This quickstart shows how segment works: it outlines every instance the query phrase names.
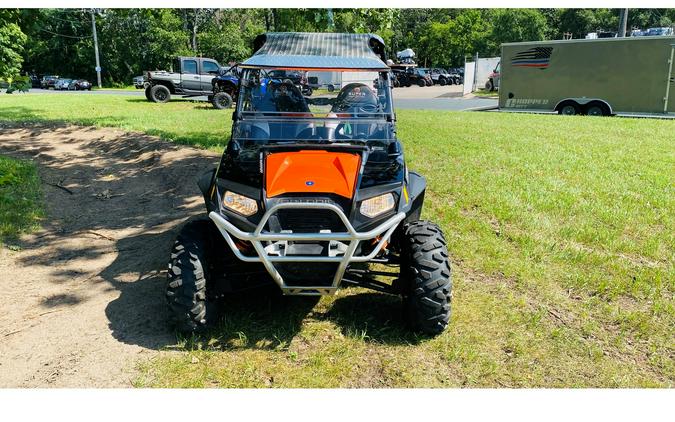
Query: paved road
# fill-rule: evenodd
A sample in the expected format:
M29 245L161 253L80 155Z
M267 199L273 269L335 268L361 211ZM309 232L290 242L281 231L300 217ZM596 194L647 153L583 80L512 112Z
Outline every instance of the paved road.
M440 92L435 89L437 87L412 87L408 88L398 88L394 90L394 104L396 109L417 109L440 110L448 110L457 111L497 107L497 100L493 99L479 98L464 98L457 96L446 96L453 95L449 92ZM58 95L113 95L144 96L143 90L109 90L79 91L60 91L36 89L29 91L33 94ZM203 101L207 101L206 97L193 97L192 100ZM441 97L425 98L414 98L415 94L419 94L420 97L430 97L436 95L441 95ZM438 87L441 88L448 88L448 91L455 87Z
M398 109L412 109L441 110L464 111L475 109L494 108L498 106L498 100L494 99L476 98L464 98L459 97L455 98L416 99L398 99L394 98L394 107Z

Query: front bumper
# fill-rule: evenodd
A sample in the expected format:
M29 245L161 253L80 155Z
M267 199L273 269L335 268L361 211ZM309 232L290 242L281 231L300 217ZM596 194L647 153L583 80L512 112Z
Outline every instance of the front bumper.
M241 260L247 262L261 262L285 295L322 295L334 293L339 287L345 271L350 263L369 261L378 255L391 236L398 225L405 217L405 213L400 212L391 217L372 230L364 232L357 232L347 218L341 208L336 205L328 203L294 202L282 202L275 205L265 212L254 232L245 232L240 230L219 213L212 211L208 215L215 224L235 255ZM299 233L271 232L264 229L268 221L278 210L291 208L310 211L318 209L326 209L336 213L346 228L345 232L328 233L324 232L310 233ZM339 263L331 284L327 286L298 286L288 285L273 264L287 262L326 262ZM283 255L277 253L270 247L269 242L298 241L344 242L346 248L340 256L306 255ZM233 237L245 241L250 241L258 256L248 256L243 254L236 245ZM354 255L360 242L374 239L377 241L371 252L366 255ZM269 243L264 246L263 242Z

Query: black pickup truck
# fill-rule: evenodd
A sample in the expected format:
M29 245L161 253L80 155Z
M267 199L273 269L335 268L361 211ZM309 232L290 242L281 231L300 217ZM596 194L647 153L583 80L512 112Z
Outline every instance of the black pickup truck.
M193 57L178 57L173 60L173 71L148 71L146 74L148 84L145 89L146 98L150 101L161 103L168 102L172 94L186 97L205 96L209 96L213 94L213 89L212 82L213 78L219 75L221 67L217 61L209 58Z

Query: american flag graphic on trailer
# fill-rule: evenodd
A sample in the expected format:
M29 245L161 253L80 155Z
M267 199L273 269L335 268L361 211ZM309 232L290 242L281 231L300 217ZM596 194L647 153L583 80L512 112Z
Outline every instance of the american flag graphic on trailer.
M553 47L536 47L528 50L517 53L516 55L512 57L511 62L512 66L523 67L530 67L543 69L548 67Z

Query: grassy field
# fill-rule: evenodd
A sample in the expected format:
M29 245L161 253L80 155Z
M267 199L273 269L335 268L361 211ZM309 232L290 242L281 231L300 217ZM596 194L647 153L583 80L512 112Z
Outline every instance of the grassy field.
M498 91L489 91L483 88L473 92L473 95L481 97L485 97L498 98L499 94Z
M463 113L399 110L399 135L405 146L409 167L426 175L429 184L423 217L442 224L454 265L454 305L451 325L443 335L429 340L407 332L398 316L398 299L354 288L314 302L298 298L279 300L237 298L230 301L228 314L220 327L204 338L180 340L177 347L142 365L136 386L308 387L433 387L456 386L600 387L673 386L675 382L675 147L675 121L492 113ZM181 143L221 150L231 130L230 114L203 104L181 101L158 106L141 99L117 96L11 96L0 96L0 120L73 122L78 124L114 126L151 133Z
M210 103L189 101L178 99L165 104L150 103L143 96L101 95L77 95L13 94L0 96L0 120L31 122L64 122L85 125L120 127L124 129L140 131L179 143L221 150L228 140L231 127L230 112L215 109Z
M0 247L4 244L11 244L21 234L35 229L43 215L42 208L40 187L36 167L32 162L0 156Z

